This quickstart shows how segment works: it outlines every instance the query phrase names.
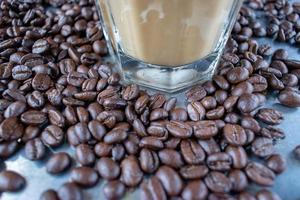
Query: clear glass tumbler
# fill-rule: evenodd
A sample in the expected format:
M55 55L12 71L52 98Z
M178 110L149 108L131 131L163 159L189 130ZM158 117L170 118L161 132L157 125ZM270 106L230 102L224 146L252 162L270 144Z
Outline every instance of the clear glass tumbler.
M116 61L121 68L124 81L136 83L148 87L168 92L174 92L211 78L221 55L243 0L96 0L105 36L108 42L110 54L115 55Z

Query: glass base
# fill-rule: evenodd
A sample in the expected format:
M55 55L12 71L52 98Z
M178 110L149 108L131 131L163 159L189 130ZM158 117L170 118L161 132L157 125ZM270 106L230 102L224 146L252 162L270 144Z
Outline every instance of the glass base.
M144 86L149 88L158 90L163 91L169 93L174 93L191 86L211 79L213 75L221 53L213 53L206 57L202 59L192 63L186 65L174 67L162 66L155 65L146 63L128 56L123 53L119 52L119 56L123 77L123 81L126 83L133 83Z

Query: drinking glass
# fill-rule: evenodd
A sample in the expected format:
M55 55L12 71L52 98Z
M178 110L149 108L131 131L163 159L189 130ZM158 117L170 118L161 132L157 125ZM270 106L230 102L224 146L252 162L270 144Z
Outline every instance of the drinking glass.
M231 30L243 1L241 0L96 0L101 22L105 37L108 43L110 53L115 59L118 66L120 66L122 76L124 81L137 84L171 93L204 81L210 79L213 75L220 57L223 51Z

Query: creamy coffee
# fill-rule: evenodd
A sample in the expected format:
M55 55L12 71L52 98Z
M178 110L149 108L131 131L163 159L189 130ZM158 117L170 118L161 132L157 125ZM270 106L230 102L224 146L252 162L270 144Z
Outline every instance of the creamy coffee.
M233 4L235 0L121 0L99 0L102 5L102 9L110 9L112 18L108 18L107 13L102 14L106 20L112 20L115 25L115 33L113 42L116 41L127 55L147 63L169 66L175 66L187 64L203 58L213 52L223 31ZM108 27L109 32L113 32L112 27ZM112 24L108 22L105 24Z

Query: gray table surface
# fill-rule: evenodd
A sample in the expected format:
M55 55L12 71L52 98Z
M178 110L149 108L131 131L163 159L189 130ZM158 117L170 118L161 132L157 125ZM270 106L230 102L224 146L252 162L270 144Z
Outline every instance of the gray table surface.
M274 186L269 188L270 189L278 193L283 200L300 200L300 162L294 159L291 152L296 145L300 144L300 108L296 109L289 108L279 105L275 97L270 94L268 100L264 107L272 107L277 109L284 113L285 120L278 126L284 130L286 134L286 138L278 142L276 146L276 151L283 155L287 159L288 167L286 171L277 177ZM61 185L69 180L69 176L70 170L61 175L54 176L47 173L45 167L45 161L49 160L49 155L43 160L34 162L27 160L24 156L24 151L21 150L4 162L0 160L0 168L4 167L7 169L16 171L23 175L27 181L26 189L16 193L3 193L0 197L1 200L38 200L40 195L44 190L52 188L53 189L58 189ZM274 48L282 48L287 49L291 58L300 60L300 53L299 48L289 45L275 42L269 39L258 39L261 44L267 43L272 44ZM102 189L104 181L100 181L97 186L90 189L85 189L84 192L85 199L94 200L104 199ZM56 153L62 151L69 152L73 157L74 151L66 145L62 147L49 150ZM126 199L138 199L138 190L134 191L129 191L125 198ZM183 94L181 93L175 95L178 97L180 106L185 104L185 103ZM249 191L255 191L259 188L253 185L249 187Z

